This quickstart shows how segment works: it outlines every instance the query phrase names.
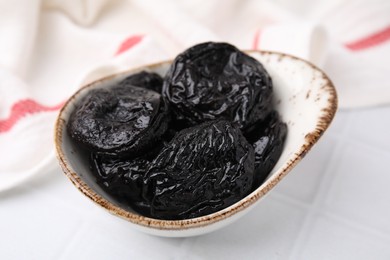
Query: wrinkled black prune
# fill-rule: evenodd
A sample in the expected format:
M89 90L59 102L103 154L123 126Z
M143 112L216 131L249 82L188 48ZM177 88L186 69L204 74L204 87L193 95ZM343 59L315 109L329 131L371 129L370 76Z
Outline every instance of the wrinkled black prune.
M139 211L148 211L148 205L144 203L141 190L143 179L149 163L148 159L144 157L130 159L114 158L103 156L92 153L90 159L90 163L92 171L95 175L98 184L107 192L120 202L130 206Z
M229 206L241 199L251 191L254 175L254 156L253 147L249 144L236 125L224 120L205 122L197 126L185 129L176 134L170 143L165 146L156 158L152 161L144 178L143 195L150 207L152 217L163 219L179 219L192 218L212 213Z
M191 47L176 57L164 79L156 73L142 71L127 77L110 88L90 90L78 104L70 116L67 129L71 137L85 148L90 155L90 166L99 186L125 209L131 208L144 216L162 219L187 219L210 214L225 208L242 199L261 184L275 165L281 154L288 127L280 119L272 104L273 89L272 80L262 65L256 60L229 44L208 42Z
M277 162L282 153L283 149L284 142L287 134L287 125L281 121L277 112L273 111L267 118L267 119L258 123L246 136L249 142L253 144L255 155L255 170L254 189L260 186L266 178Z
M143 152L150 147L165 133L169 120L169 111L167 103L162 99L161 95L154 91L129 85L124 86L119 85L108 89L95 89L90 91L77 106L70 117L68 125L68 130L72 138L83 145L90 150L102 154L117 156L130 157Z
M131 75L126 78L117 84L120 85L127 86L129 85L146 88L161 93L163 82L163 81L162 77L157 74L152 72L142 71L141 72Z
M264 68L258 61L242 52L230 44L208 42L193 46L176 57L171 66L164 80L163 95L170 103L178 121L184 121L190 126L207 121L221 118L239 123L240 128L245 128L266 117L271 110L272 88L272 80Z

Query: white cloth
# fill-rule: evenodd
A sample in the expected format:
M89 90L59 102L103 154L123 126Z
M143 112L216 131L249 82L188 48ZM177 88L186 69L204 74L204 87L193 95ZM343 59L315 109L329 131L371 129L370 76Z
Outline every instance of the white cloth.
M325 70L334 82L338 90L341 107L348 108L386 104L390 102L390 84L387 78L390 71L390 1L378 1L305 1L294 2L280 1L276 4L270 1L210 0L201 3L195 0L167 1L138 0L126 1L91 0L47 1L31 0L0 1L0 190L6 189L39 172L46 172L56 164L53 154L53 124L61 104L81 85L106 75L130 68L171 58L186 48L203 41L227 41L243 49L255 49L274 50L292 54L308 60Z

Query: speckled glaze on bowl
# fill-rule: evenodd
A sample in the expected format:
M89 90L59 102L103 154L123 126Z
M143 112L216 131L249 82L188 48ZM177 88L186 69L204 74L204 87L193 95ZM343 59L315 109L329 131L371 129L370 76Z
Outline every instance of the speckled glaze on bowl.
M75 107L75 103L83 97L90 90L94 88L109 88L114 83L134 73L144 70L152 71L164 76L171 62L169 61L147 66L107 77L87 85L82 88L70 98L60 112L55 127L55 142L58 160L64 172L74 185L88 198L111 213L128 221L137 229L153 235L172 237L181 237L199 235L213 231L229 224L242 216L260 202L262 197L278 184L287 173L306 155L328 127L333 118L337 108L337 97L335 89L328 77L320 70L308 62L285 54L263 51L248 51L247 53L262 63L272 77L274 85L275 105L282 118L288 125L288 134L282 155L266 181L258 188L247 196L229 207L212 214L192 219L170 221L150 218L142 216L133 211L118 204L96 184L90 170L87 157L71 140L66 130L66 125L70 114Z

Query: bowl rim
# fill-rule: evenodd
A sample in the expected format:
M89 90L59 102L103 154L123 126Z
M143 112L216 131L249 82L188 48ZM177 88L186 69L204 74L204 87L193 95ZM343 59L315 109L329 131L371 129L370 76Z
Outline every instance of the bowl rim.
M330 94L326 105L322 110L322 114L319 118L314 131L306 135L304 144L301 146L298 152L294 153L292 159L285 164L280 170L276 172L259 187L248 195L234 204L226 208L211 214L190 219L178 220L164 220L147 217L127 211L113 204L98 194L91 188L73 171L68 162L62 147L62 135L65 128L65 122L62 117L64 112L72 100L76 99L80 92L87 88L93 88L94 85L102 81L106 81L115 77L144 69L148 69L158 67L172 62L172 60L164 61L131 69L117 73L101 78L83 86L72 95L65 103L58 115L55 123L54 134L54 139L56 150L56 155L63 172L76 187L80 191L94 202L107 210L112 214L120 217L133 223L149 228L160 230L183 230L202 227L221 221L242 211L256 202L271 190L281 179L287 175L290 171L307 153L325 131L328 127L333 119L337 109L338 101L336 90L332 82L326 74L320 69L308 61L291 55L272 51L249 50L244 52L248 54L258 53L262 55L277 55L282 59L286 57L306 63L308 65L316 71L320 72L322 77L326 82L322 88Z

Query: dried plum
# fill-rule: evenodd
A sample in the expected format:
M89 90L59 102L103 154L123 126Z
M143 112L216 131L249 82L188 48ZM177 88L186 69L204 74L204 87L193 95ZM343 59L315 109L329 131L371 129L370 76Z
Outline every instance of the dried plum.
M273 87L271 78L259 62L227 43L213 43L209 42L194 46L176 57L164 79L156 73L143 71L129 76L110 88L90 90L76 107L70 117L67 127L70 136L90 152L90 166L98 184L120 204L133 209L145 216L161 219L184 219L197 217L213 213L229 206L240 200L261 184L275 165L281 154L288 127L280 119L272 104Z
M264 68L258 61L242 52L230 44L208 42L193 46L176 57L171 66L164 80L163 95L170 103L178 121L184 121L190 126L207 121L222 118L231 121L237 122L242 129L252 125L259 120L263 120L268 115L272 108L271 104L272 94L272 80Z
M127 77L118 84L118 85L129 86L129 85L134 86L141 87L156 91L156 92L161 93L163 82L163 80L161 76L153 72L141 71L141 72L131 75Z
M170 143L165 146L156 158L152 161L144 178L143 189L143 196L150 207L152 217L163 219L180 219L191 218L212 213L229 206L241 199L251 191L254 175L254 156L253 147L249 144L236 125L224 120L206 122L197 126L185 129L176 134Z
M92 153L90 160L92 171L95 175L98 184L108 193L120 202L130 206L139 211L148 211L148 206L142 198L142 191L141 191L143 179L149 163L148 159L144 157L135 158L133 159L113 158L102 156Z
M268 117L265 121L263 121L256 125L247 136L248 141L253 144L255 155L255 170L254 189L260 186L265 179L273 168L277 162L282 153L283 149L284 142L287 134L287 125L281 121L277 112L273 111Z
M70 117L68 125L68 131L73 139L82 144L88 149L101 154L130 157L142 152L148 148L165 133L169 120L169 111L167 103L162 99L161 95L154 91L129 85L121 85L106 89L94 89L89 92L76 107Z

